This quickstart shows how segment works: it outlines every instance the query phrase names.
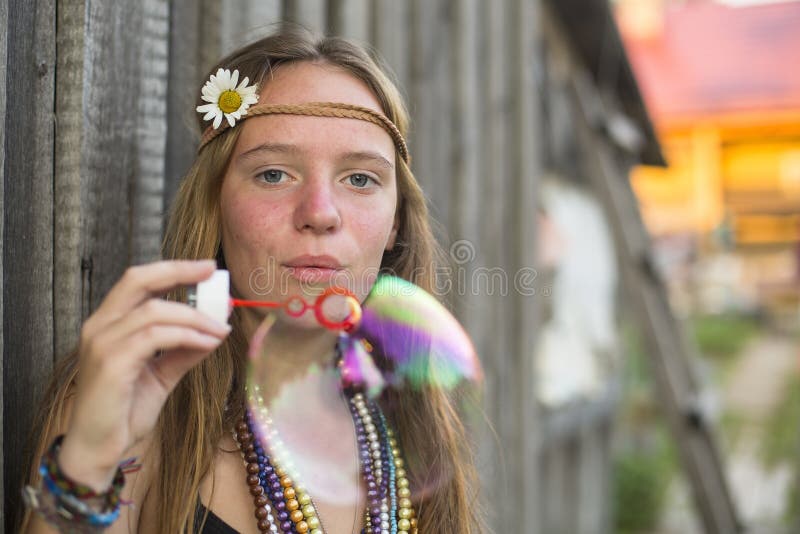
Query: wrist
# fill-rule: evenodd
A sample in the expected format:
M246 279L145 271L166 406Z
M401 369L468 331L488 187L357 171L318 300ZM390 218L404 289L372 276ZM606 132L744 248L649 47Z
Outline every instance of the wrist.
M58 451L57 460L59 467L64 474L75 482L85 485L99 493L106 491L111 485L118 467L117 460L113 463L103 462L97 463L100 456L82 446L75 440L66 435Z

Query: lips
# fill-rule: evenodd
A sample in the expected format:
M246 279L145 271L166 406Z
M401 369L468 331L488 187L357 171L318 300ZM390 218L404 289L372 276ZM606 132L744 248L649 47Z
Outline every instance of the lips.
M322 255L318 256L310 255L304 255L291 259L283 264L288 270L291 276L304 283L328 283L343 272L341 263L335 258L331 256Z
M324 255L317 256L311 255L302 255L304 256L299 256L284 263L285 266L299 268L308 268L331 269L338 270L342 267L340 262L335 257Z

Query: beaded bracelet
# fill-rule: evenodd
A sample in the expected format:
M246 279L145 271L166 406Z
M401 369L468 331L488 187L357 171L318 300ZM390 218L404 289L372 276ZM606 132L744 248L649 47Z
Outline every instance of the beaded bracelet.
M87 486L73 481L59 467L57 458L64 435L57 438L42 458L38 471L42 478L42 487L37 489L27 486L23 489L23 497L27 506L36 511L48 522L58 528L60 532L94 533L103 531L116 521L120 513L120 495L125 482L124 468L128 463L121 464L114 476L111 487L104 492L98 493Z

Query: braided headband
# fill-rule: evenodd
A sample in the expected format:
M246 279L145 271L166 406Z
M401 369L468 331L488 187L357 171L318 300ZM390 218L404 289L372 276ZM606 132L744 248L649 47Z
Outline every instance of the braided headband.
M406 164L410 164L410 157L406 143L402 135L394 123L384 115L368 108L356 105L332 102L311 102L300 104L266 104L253 106L243 110L239 120L259 116L275 114L302 115L320 117L346 118L362 120L379 126L385 130L391 137L399 154ZM206 129L202 136L198 152L202 150L204 146L229 128L229 122L222 121L217 128L210 126Z

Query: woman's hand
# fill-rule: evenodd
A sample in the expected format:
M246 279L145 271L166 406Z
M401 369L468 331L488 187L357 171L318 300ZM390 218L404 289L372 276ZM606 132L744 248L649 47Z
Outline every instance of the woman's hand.
M84 323L80 336L78 383L70 422L59 456L59 464L68 476L101 491L109 486L118 464L127 450L140 441L151 431L168 396L186 372L210 354L230 332L230 327L219 323L188 305L158 298L167 291L180 285L193 285L208 278L215 269L214 261L165 261L129 268L98 308Z

